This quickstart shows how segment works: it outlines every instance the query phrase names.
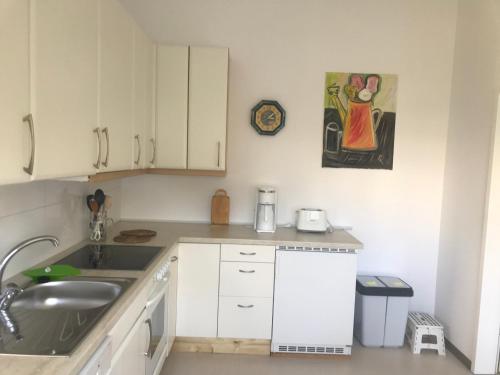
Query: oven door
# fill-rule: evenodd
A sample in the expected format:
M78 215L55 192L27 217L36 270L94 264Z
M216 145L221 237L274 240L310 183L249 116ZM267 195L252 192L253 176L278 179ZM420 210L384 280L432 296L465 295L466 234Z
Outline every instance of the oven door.
M146 323L149 329L149 343L148 350L146 354L146 375L151 375L159 373L161 369L161 365L159 362L167 348L167 341L168 335L167 328L168 280L167 279L160 281L156 281L155 290L152 294L146 305Z

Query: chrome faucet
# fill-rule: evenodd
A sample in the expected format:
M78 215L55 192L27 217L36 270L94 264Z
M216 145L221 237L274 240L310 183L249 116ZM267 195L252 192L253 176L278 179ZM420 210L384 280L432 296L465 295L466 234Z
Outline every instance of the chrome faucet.
M48 241L52 243L56 248L59 244L59 239L53 236L44 235L46 236L40 236L29 239L19 244L9 251L0 262L0 311L4 311L8 309L17 295L22 292L22 289L14 283L9 283L2 291L2 283L4 272L8 264L13 257L20 251L24 248L31 245L39 242Z
M53 236L39 236L27 240L17 245L6 254L0 263L0 323L6 330L16 338L16 341L20 341L24 338L19 332L19 328L14 318L8 310L17 295L19 295L23 290L17 285L13 283L9 283L2 291L2 283L3 275L7 265L14 256L22 249L33 244L44 241L50 241L56 248L59 244L59 240ZM0 340L2 340L1 335Z

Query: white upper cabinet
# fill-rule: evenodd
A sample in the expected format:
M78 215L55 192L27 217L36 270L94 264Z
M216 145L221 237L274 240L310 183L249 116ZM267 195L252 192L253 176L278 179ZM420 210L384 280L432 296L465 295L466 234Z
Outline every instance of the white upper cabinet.
M187 158L188 110L189 46L157 46L157 65L156 130L157 153L155 167L160 168L187 169Z
M98 0L74 0L70 1L50 0L33 0L29 3L31 8L30 17L31 112L33 121L34 139L33 149L34 153L33 178L38 179L92 174L95 170L92 164L96 162L97 142L93 129L97 127L97 110L98 8ZM20 61L21 66L25 63Z
M189 82L189 115L188 138L188 169L197 170L225 170L226 162L225 158L226 142L227 89L228 73L228 48L190 47Z
M150 152L147 152L150 145L150 141L153 132L152 129L154 125L152 108L153 96L154 45L147 35L142 31L138 25L135 25L134 30L134 128L133 135L134 139L133 148L133 168L137 169L141 169L148 166L152 157Z
M104 172L129 169L133 168L134 118L133 112L134 90L133 84L134 70L134 51L133 47L134 33L134 23L117 0L100 0L100 6L99 41L100 39L99 60L99 123L102 130L101 166L100 170Z
M0 116L0 127L1 131L0 142L0 184L28 181L30 177L22 168L28 166L29 159L26 153L29 139L27 123L22 120L30 111L29 102L29 0L0 0L0 59L1 63L0 74L0 101L1 105Z

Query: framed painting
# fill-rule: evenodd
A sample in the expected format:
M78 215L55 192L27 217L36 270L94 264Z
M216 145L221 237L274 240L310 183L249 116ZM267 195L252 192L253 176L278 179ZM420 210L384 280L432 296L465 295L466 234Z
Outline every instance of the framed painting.
M389 74L327 72L325 82L322 167L339 168L385 169L392 170L393 166L396 110L397 76Z

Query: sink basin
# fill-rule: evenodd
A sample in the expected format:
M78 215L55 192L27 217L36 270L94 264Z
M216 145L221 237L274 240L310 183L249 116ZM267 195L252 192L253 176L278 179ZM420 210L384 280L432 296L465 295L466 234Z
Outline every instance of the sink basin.
M18 307L32 310L33 309L48 310L52 309L81 310L94 309L108 304L114 301L120 294L122 287L118 284L110 282L96 281L85 281L74 280L70 281L56 281L38 285L29 288L20 294L15 300L11 307Z
M69 356L88 334L98 322L135 280L130 278L98 277L76 277L27 287L21 294L17 296L8 311L9 317L17 326L21 339L11 334L0 324L0 353L30 355L61 356Z

